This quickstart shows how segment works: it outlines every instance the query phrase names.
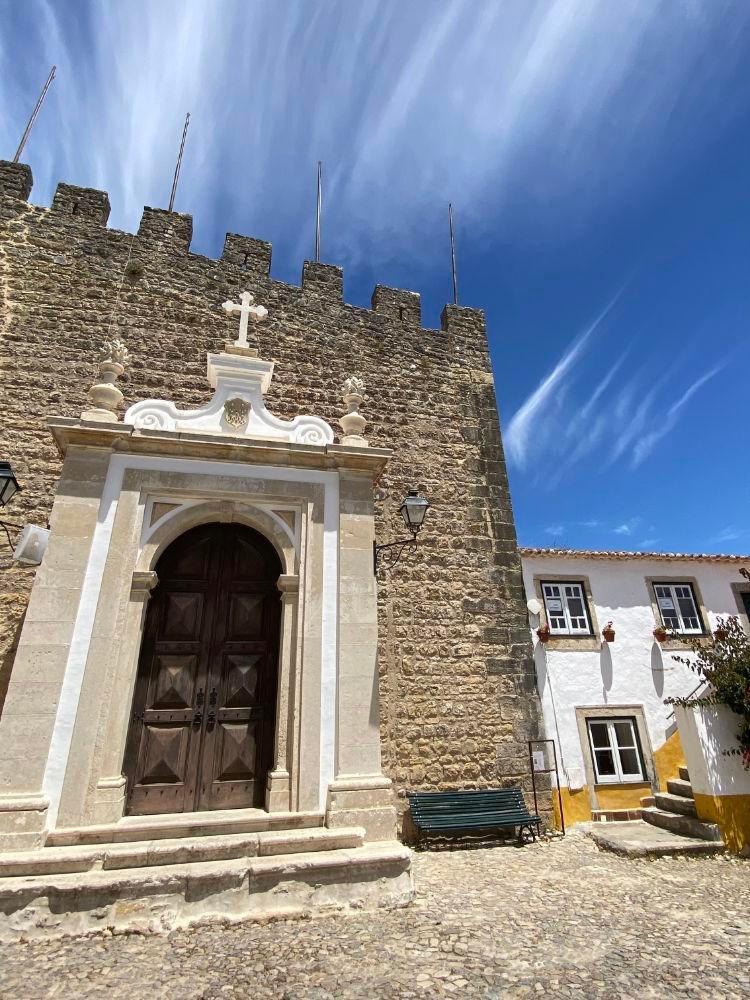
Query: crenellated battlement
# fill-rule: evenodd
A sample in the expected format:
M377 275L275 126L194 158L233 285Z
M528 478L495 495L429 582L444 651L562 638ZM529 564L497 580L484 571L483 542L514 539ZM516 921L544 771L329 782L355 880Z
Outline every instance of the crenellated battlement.
M107 193L99 190L74 186L63 183L58 183L50 210L72 216L78 221L89 221L106 226L110 212L110 203Z
M136 235L138 244L143 251L170 255L189 254L192 237L192 215L145 206ZM110 201L106 192L59 182L47 216L51 223L56 224L67 215L78 231L87 224L101 229L106 228L110 213ZM273 246L266 241L228 232L218 263L237 268L251 278L269 280ZM416 328L422 328L420 293L379 285L374 288L371 301L373 312L392 321ZM342 267L305 260L302 271L301 290L318 301L344 305ZM443 310L440 330L461 337L470 338L485 334L484 312L479 309L450 305ZM27 203L33 186L33 177L29 165L0 160L0 197Z

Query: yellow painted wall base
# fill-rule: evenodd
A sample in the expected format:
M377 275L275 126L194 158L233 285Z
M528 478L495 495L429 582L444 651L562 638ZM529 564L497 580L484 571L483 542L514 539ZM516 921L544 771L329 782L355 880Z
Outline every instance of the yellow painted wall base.
M585 785L582 789L572 791L564 787L560 789L562 797L564 820L567 828L577 823L592 821L588 789ZM552 799L555 829L561 829L559 804L557 790L553 788Z
M685 756L680 738L679 731L676 730L666 741L663 745L654 751L653 757L656 774L659 784L659 791L667 792L667 780L677 778L679 773L679 767L685 765Z
M651 785L647 782L640 782L630 784L613 786L597 785L596 791L597 795L598 807L601 811L616 810L632 810L641 808L641 798L651 794Z
M726 847L731 851L737 853L750 846L750 795L711 796L694 792L697 814L700 819L718 824Z

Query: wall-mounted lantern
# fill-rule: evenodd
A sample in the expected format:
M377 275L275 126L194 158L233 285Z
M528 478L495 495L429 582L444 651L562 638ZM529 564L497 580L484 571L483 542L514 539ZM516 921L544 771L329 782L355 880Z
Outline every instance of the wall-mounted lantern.
M0 461L0 506L5 506L21 488L12 470L10 462L5 461Z
M430 503L416 490L409 490L398 511L401 515L407 529L411 534L410 538L382 544L373 543L374 565L374 570L376 574L381 560L388 566L393 566L397 563L406 547L417 547L417 535L423 524Z
M10 463L6 461L0 461L0 507L4 507L21 488L12 470ZM9 547L13 548L13 543L9 532L9 528L17 528L21 526L0 520L0 528L4 530Z

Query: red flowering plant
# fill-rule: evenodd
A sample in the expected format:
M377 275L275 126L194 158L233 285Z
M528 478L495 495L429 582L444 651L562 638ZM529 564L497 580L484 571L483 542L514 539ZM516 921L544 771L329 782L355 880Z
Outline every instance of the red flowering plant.
M750 636L745 633L736 615L724 619L719 619L715 630L713 643L706 643L705 639L679 636L683 643L694 655L694 659L674 654L674 659L696 672L707 685L707 691L699 696L684 698L669 698L666 702L687 707L725 705L740 717L737 735L738 747L726 749L724 754L741 755L743 766L750 770Z

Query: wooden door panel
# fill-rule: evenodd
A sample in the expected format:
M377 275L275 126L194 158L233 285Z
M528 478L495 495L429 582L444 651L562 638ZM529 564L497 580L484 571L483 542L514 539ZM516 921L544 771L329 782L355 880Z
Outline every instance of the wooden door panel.
M245 708L253 706L257 703L259 692L259 668L262 664L263 655L259 653L246 655L231 653L225 655L222 700L223 708Z
M263 805L266 775L271 766L275 715L279 612L279 596L276 583L282 567L270 543L251 529L236 525L207 525L186 533L168 548L155 568L160 581L151 600L134 696L134 715L128 740L125 768L129 784L128 812L147 813Z
M225 722L217 724L217 758L215 772L219 781L244 781L256 779L257 723L243 722Z
M180 546L180 538L176 547L168 549L160 563L160 579L180 581L207 581L210 577L212 568L211 563L215 557L216 543L215 532L206 532L202 529L197 533L188 533L194 536L190 540L190 544Z
M225 641L249 641L256 640L262 637L263 631L265 606L267 602L267 595L263 593L251 593L236 592L228 594L229 608L227 631L225 637Z
M163 617L159 638L164 641L195 641L199 639L204 621L204 593L183 593L174 591L164 593Z
M191 711L196 692L196 677L198 665L198 655L192 654L157 653L154 658L156 675L153 692L150 698L152 710L160 712Z
M143 744L141 750L142 768L141 783L145 785L162 784L175 784L184 783L189 739L189 729L179 723L144 724Z

